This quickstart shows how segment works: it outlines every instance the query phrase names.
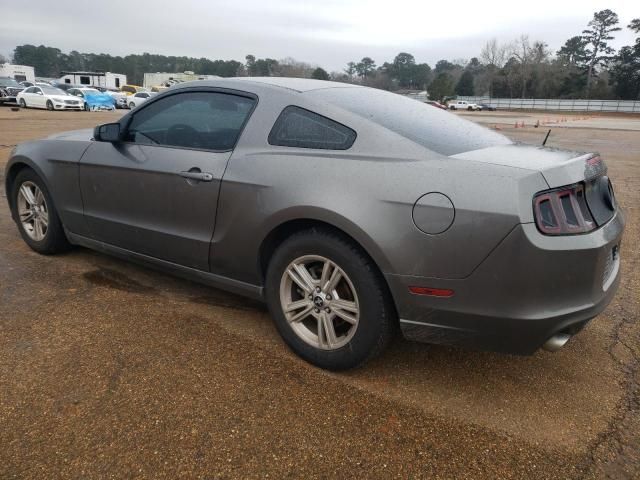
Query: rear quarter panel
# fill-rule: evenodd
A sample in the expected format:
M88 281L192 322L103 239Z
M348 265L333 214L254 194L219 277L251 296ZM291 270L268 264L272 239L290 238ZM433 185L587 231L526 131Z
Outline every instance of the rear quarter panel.
M289 220L309 219L323 221L343 230L365 249L384 273L450 278L465 278L517 224L532 221L531 198L535 192L547 186L539 172L441 156L377 125L338 109L301 102L297 104L347 125L356 130L358 138L348 151L335 151L268 146L268 133L281 109L292 102L288 101L262 98L229 162L222 184L218 213L210 257L212 272L259 285L262 281L257 257L262 242L273 229ZM441 192L450 197L456 207L453 227L438 236L423 233L413 224L412 209L418 198L429 192Z

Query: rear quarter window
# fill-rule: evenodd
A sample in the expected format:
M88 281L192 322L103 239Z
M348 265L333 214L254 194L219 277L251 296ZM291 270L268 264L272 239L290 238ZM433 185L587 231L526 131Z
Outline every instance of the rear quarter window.
M440 154L449 156L473 150L512 143L508 138L496 132L444 110L434 108L425 103L410 99L397 94L366 87L344 87L342 88L328 88L309 91L304 94L314 99L324 101L362 117Z
M352 146L356 138L356 132L348 127L321 115L296 106L288 106L282 111L271 130L268 139L269 144L279 146L334 150L346 150Z

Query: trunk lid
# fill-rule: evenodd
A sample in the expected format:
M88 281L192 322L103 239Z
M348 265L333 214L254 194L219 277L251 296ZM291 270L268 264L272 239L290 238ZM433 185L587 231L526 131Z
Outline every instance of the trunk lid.
M610 220L613 216L617 207L611 183L607 175L607 168L604 162L597 153L586 153L539 146L514 144L492 147L466 152L452 156L456 158L540 172L550 189L554 189L579 183L583 183L587 205L597 225L601 226Z
M551 188L567 185L595 177L606 173L606 167L601 160L590 165L588 161L594 157L600 158L597 154L572 151L547 147L516 144L511 144L470 151L452 156L452 158L456 158L536 171L541 173Z

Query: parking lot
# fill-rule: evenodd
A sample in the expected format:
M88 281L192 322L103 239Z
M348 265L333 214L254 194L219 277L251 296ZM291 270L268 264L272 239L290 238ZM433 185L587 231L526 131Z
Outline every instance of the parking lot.
M455 113L497 129L514 139L539 145L550 127L548 146L600 152L608 165L618 200L626 212L627 224L621 255L623 279L615 301L560 352L521 357L397 341L384 355L361 368L337 375L309 366L286 349L263 306L223 292L178 279L80 248L61 256L41 257L26 247L10 217L5 197L0 206L0 478L390 478L638 478L640 474L640 163L640 119L631 117L500 112ZM54 112L0 108L0 171L15 143L67 130L90 127L117 119L123 112Z

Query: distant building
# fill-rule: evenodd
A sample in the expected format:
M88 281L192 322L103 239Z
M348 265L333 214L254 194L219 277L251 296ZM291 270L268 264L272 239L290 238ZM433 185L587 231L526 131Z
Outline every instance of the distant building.
M143 86L150 89L153 87L164 87L168 86L167 83L172 83L173 81L182 82L197 80L204 80L222 78L215 75L198 75L191 71L186 71L182 73L169 73L163 72L149 73L145 73L144 76Z
M35 75L34 68L30 66L6 64L0 64L0 77L9 77L14 78L17 82L26 81L33 83L35 82Z
M96 86L101 87L118 89L127 84L127 75L108 72L91 72L77 71L73 72L63 71L58 82L76 85Z

